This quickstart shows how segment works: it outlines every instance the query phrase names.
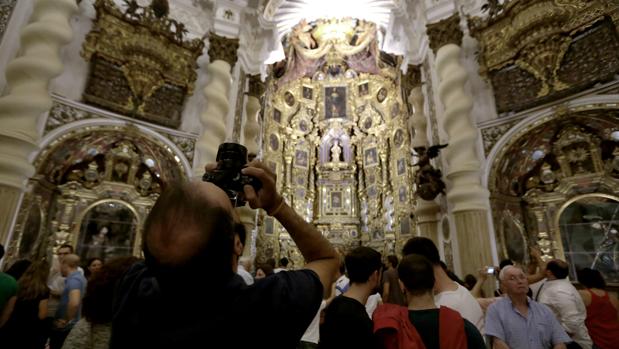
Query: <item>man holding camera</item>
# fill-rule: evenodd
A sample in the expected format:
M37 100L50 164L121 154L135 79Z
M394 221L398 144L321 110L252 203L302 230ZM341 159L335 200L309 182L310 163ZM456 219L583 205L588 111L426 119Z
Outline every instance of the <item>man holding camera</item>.
M255 160L241 171L242 175L259 181L260 185L248 184L243 186L242 199L247 200L252 208L262 208L281 223L293 239L307 262L303 270L275 274L248 287L234 271L234 229L240 222L231 202L230 190L208 182L197 182L168 185L149 214L144 226L143 239L145 262L138 263L125 275L117 290L110 348L188 348L192 347L259 348L294 348L319 308L324 292L334 280L339 261L334 249L324 237L293 210L276 191L275 175L265 166ZM273 333L272 326L278 326L278 333Z

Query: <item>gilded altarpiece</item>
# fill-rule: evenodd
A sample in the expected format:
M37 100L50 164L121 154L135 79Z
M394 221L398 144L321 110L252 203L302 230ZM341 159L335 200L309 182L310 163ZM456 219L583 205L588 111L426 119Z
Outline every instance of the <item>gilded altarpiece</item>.
M272 66L264 113L263 144L263 160L277 173L280 189L287 201L308 221L313 222L330 241L344 250L363 244L371 246L385 253L395 251L401 238L412 234L411 210L413 201L412 174L407 109L401 94L399 58L380 52L377 47L376 28L373 23L350 19L299 23L287 38L287 59ZM302 263L301 257L289 236L279 224L270 217L265 217L259 230L258 259L288 256L297 266Z
M558 110L556 114L547 117L523 129L513 136L512 141L501 150L493 164L489 183L495 228L500 258L507 258L525 264L529 261L528 246L539 246L544 259L559 258L569 261L571 279L576 281L576 270L585 267L600 267L599 255L606 256L604 261L606 269L602 271L610 284L619 285L619 175L619 115L616 109L595 109L582 111Z

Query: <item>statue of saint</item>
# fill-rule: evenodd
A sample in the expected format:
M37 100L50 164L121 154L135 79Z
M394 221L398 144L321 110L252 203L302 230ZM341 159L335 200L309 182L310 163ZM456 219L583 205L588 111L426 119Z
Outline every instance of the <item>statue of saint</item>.
M341 158L340 158L342 150L340 146L339 145L338 141L336 141L333 144L332 148L331 146L331 162L341 162Z

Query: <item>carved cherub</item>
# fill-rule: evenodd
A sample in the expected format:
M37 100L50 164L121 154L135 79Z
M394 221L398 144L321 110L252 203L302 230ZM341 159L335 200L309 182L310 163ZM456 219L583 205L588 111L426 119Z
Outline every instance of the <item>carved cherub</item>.
M445 148L448 144L439 144L428 148L424 147L415 147L414 149L417 153L419 157L419 161L413 166L419 166L419 169L416 174L415 181L417 188L416 195L425 200L432 200L440 194L444 194L445 184L441 179L442 175L441 171L435 168L430 164L430 160L437 157L439 155L440 149Z
M156 17L160 18L167 17L169 14L169 4L167 0L153 0L150 6L152 10Z
M502 11L503 7L503 4L499 1L501 0L487 0L487 3L481 7L482 12L484 12L488 11L489 17L491 18L495 17L498 13Z
M302 20L298 25L293 28L293 33L292 37L306 48L309 49L313 49L317 47L316 41L313 37L311 32L312 26L308 24L306 20Z

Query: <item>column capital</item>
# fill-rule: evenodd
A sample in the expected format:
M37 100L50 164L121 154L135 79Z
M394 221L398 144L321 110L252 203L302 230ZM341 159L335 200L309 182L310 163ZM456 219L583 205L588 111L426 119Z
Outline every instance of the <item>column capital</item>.
M406 94L405 99L412 89L420 85L421 85L421 69L420 65L408 65L406 74L402 76L402 85Z
M229 38L215 34L214 32L210 32L208 37L209 39L209 45L208 54L211 63L217 60L221 60L229 63L232 68L235 64L238 58L237 51L239 47L239 39L235 39Z
M248 95L252 97L259 98L265 93L265 85L261 80L260 74L255 74L257 75L248 75L249 80L248 85Z
M456 13L450 17L431 24L427 24L427 34L430 40L429 44L435 55L440 48L448 44L453 44L460 46L462 42L463 33L460 27L460 16Z

